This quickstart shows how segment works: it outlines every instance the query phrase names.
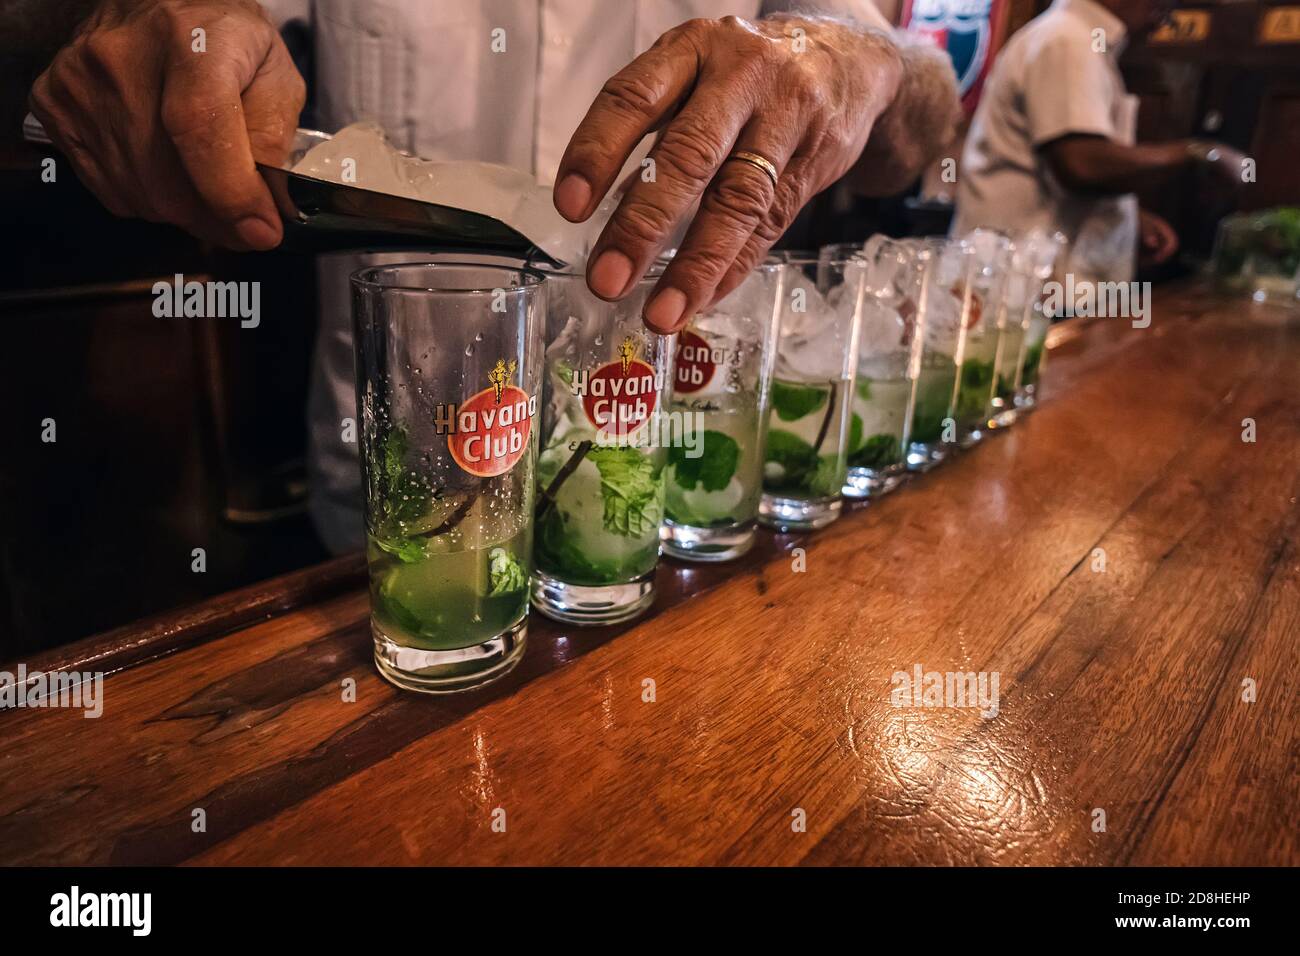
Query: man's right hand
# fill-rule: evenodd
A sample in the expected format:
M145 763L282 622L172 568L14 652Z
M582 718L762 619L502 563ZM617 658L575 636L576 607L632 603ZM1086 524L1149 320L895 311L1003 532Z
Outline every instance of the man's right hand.
M1194 160L1203 165L1214 175L1219 182L1233 190L1240 189L1247 181L1247 171L1249 159L1245 154L1226 144L1212 141L1194 140L1187 145L1187 152Z
M275 28L253 0L104 0L33 86L29 104L57 148L67 157L82 182L115 214L174 224L197 236L234 249L270 249L282 240L282 226L271 195L253 162L281 163L288 154L305 96L305 86Z

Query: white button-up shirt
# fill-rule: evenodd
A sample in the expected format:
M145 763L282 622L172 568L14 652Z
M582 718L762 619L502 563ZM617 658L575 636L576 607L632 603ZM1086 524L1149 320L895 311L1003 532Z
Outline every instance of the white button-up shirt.
M1063 232L1072 243L1061 271L1072 271L1079 281L1127 281L1132 279L1137 235L1137 201L1134 195L1097 198L1070 193L1057 182L1039 150L1043 145L1070 133L1098 135L1129 146L1135 140L1137 100L1127 93L1116 61L1126 40L1124 23L1094 0L1055 0L1051 7L1015 34L998 56L973 119L958 174L954 235L982 226L1001 229L1014 234L1036 228Z

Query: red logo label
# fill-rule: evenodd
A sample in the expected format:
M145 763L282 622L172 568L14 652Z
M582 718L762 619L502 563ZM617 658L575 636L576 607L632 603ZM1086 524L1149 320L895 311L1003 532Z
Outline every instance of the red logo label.
M636 343L629 337L619 346L620 359L604 364L591 373L582 370L574 373L573 394L581 396L585 414L601 438L626 438L647 423L657 407L659 389L662 384L651 365L635 358Z
M508 365L500 361L489 375L491 386L475 394L457 406L438 406L435 423L439 433L448 433L448 448L454 460L466 472L481 477L495 477L510 471L524 455L527 447L532 418L536 411L536 400L518 386L504 384L516 367L513 361Z
M716 372L717 364L707 341L695 332L684 329L679 335L675 363L675 378L674 385L676 393L691 393L701 390L710 383Z

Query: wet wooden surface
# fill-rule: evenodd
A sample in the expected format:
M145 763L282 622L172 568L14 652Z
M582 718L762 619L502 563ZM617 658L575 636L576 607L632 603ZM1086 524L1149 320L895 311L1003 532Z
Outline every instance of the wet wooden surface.
M494 688L454 698L428 698L393 690L373 671L359 563L350 559L233 595L176 619L153 621L25 664L108 669L101 719L62 709L0 711L0 863L58 863L1297 864L1297 747L1300 689L1300 316L1185 289L1156 291L1155 321L1143 331L1113 319L1055 327L1043 406L1019 425L812 537L772 537L739 565L700 569L664 562L661 598L649 618L622 628L583 632L533 618L525 663ZM1000 679L996 717L971 708L894 706L892 675L923 672L984 672ZM356 680L356 702L343 701L345 679ZM1243 419L1254 420L1255 442L1243 442Z

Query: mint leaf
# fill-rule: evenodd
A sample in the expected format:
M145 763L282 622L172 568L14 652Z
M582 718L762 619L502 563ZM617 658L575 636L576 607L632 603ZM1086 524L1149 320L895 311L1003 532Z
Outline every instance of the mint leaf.
M1027 347L1021 377L1023 383L1033 384L1037 376L1043 353L1043 342Z
M856 467L881 468L899 462L902 456L899 440L895 434L882 433L869 437L862 446L849 456L849 464Z
M498 547L489 551L489 566L490 588L487 596L495 596L523 591L527 584L528 577L518 559L504 548Z
M542 516L535 532L536 537L535 558L539 569L562 576L577 583L602 583L612 578L612 568L594 563L581 551L567 532L565 519L558 507L550 507Z
M552 363L552 368L555 373L566 386L571 386L574 378L574 370L568 362L562 359L558 359Z
M857 395L863 400L868 402L871 398L871 379L863 378L857 381L856 386Z
M963 421L981 416L984 410L993 386L994 370L991 362L981 362L973 359L965 362L961 368L961 382L957 397L955 412L956 416Z
M829 496L839 494L843 486L845 475L837 455L826 455L820 457L808 481L808 488L811 494L818 496Z
M408 449L408 439L404 429L397 427L390 430L380 445L381 469L390 481L396 481L403 472L403 460Z
M382 550L395 556L404 563L415 563L428 557L421 539L409 538L385 539L376 538L375 542Z
M603 520L605 531L627 537L641 537L657 530L662 518L662 482L652 459L635 448L614 446L590 449L587 456L598 468L601 478L601 490L604 509Z
M780 466L780 477L770 477L766 468L764 484L769 490L778 491L804 487L809 477L817 465L817 456L811 445L792 433L779 429L769 429L766 440L765 461Z
M772 404L779 418L784 421L795 421L819 409L826 403L829 393L828 389L815 386L792 384L774 380L772 384L771 398Z
M862 441L862 435L864 430L864 426L861 417L854 412L851 417L850 429L848 442L846 447L849 449L857 449Z
M669 461L674 467L675 480L681 487L690 490L701 484L704 491L719 491L727 487L736 471L740 457L740 445L730 436L719 431L707 430L701 434L701 455L697 458L688 458L684 447L672 446L669 451Z

